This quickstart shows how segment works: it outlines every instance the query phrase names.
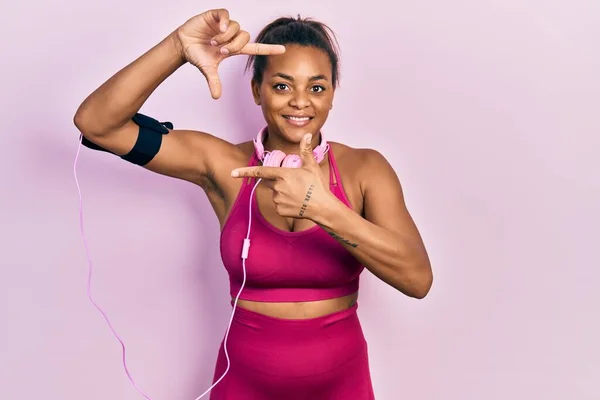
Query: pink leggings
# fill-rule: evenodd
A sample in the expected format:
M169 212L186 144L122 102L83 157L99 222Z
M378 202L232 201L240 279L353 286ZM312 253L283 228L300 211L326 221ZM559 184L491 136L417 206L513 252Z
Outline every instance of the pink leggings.
M227 348L231 365L226 375L211 391L209 400L374 400L368 360L367 344L356 312L358 304L350 308L324 316L311 319L283 319L263 315L240 307L236 308L227 343ZM222 341L215 369L213 384L228 367Z

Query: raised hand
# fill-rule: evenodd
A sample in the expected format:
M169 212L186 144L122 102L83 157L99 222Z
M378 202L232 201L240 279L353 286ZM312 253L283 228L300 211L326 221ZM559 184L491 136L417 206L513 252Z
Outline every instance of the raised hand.
M312 135L306 134L300 144L300 155L302 162L302 166L298 168L274 167L268 167L260 166L239 168L232 171L231 175L237 178L250 177L263 179L265 185L269 186L273 191L273 200L276 206L277 213L283 217L302 218L310 219L316 222L317 216L329 207L334 197L325 182L322 172L313 155L311 141Z
M200 70L207 80L212 98L217 99L221 96L222 90L221 81L218 74L218 66L225 58L235 55L273 55L285 53L285 47L281 45L274 45L249 42L250 36L248 32L241 30L238 22L230 19L229 12L225 9L214 9L195 16L190 19L176 30L176 37L179 42L182 55L188 62L196 66Z

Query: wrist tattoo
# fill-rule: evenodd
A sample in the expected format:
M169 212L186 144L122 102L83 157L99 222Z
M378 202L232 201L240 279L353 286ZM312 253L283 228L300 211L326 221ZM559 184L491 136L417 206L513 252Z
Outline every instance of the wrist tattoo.
M358 245L357 243L353 243L350 241L338 235L333 232L327 231L328 234L335 239L343 243L355 248L359 246Z
M314 188L314 185L311 185L308 190L301 208L299 214L299 215L301 218L304 214L307 208L308 204L307 204L310 200L311 195Z

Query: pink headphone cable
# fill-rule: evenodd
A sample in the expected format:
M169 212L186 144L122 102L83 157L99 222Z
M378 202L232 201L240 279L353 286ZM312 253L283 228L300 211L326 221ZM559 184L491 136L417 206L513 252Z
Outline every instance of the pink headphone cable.
M148 400L152 400L137 384L131 375L127 366L126 357L126 348L124 342L117 333L104 310L93 300L91 293L91 281L93 270L93 266L83 225L83 204L81 191L77 176L77 163L82 143L83 135L80 135L79 142L74 162L74 176L79 195L79 205L80 231L88 262L88 269L87 294L89 299L102 315L104 318L113 334L121 344L122 350L122 358L124 369L129 380L142 396ZM246 281L246 258L247 260L250 245L251 215L252 210L250 205L249 210L249 223L246 238L244 239L242 255L243 273L243 280L242 285L235 299L231 316L224 340L224 349L228 364L226 370L218 380L202 394L194 400L199 400L212 390L224 377L229 370L230 366L230 361L226 345L229 332L233 319L238 300ZM251 200L256 188L262 179L258 179L251 192L250 198Z

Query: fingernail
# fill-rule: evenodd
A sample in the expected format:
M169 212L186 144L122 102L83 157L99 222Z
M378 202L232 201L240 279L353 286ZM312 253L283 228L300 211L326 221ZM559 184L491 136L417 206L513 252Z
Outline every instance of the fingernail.
M216 40L211 40L211 42L210 42L212 46L217 46L218 44Z
M226 32L227 28L227 24L222 24L221 26L221 30L222 32Z
M237 177L239 176L239 172L237 170L233 170L231 173L232 178L233 177Z
M306 138L306 142L309 143L311 142L312 138L312 134L308 134Z
M229 50L226 48L224 47L220 49L221 54L225 55L229 54Z

